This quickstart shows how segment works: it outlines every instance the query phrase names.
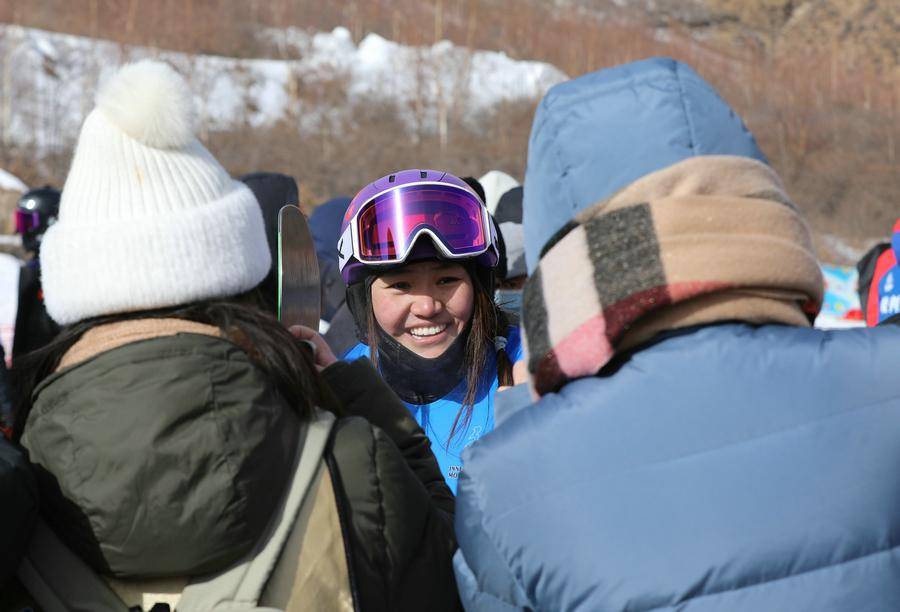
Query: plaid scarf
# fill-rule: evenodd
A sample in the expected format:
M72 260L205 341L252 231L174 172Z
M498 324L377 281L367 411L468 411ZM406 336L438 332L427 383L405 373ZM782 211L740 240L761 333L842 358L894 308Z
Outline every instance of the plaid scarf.
M808 228L770 167L749 158L726 156L696 156L641 178L608 199L582 211L545 246L539 265L525 286L523 300L526 357L534 388L540 395L554 391L570 380L596 374L616 353L646 341L662 331L721 321L739 320L757 324L772 323L809 326L822 303L823 282Z

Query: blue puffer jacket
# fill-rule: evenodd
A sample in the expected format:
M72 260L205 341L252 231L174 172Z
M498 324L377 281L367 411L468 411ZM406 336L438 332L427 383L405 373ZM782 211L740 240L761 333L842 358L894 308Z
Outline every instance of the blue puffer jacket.
M551 610L819 611L900 610L900 375L900 327L830 332L799 328L726 324L673 336L636 353L611 376L579 380L519 411L468 451L457 506L457 580L468 610L518 609Z
M455 558L458 585L467 610L625 611L900 611L900 337L900 327L828 332L806 328L726 322L666 332L607 365L601 375L570 381L557 392L500 413L495 431L466 450L457 503L456 528L460 549ZM669 60L649 60L587 76L552 89L539 108L532 134L525 185L526 250L532 270L546 241L579 211L645 175L692 156L713 153L762 158L750 134L722 100L690 68Z

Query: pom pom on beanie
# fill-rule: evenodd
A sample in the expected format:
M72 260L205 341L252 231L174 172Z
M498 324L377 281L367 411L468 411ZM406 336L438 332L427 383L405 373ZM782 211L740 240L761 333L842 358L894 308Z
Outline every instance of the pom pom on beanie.
M96 105L112 123L132 138L150 147L172 149L185 147L194 137L195 117L191 93L183 77L166 63L150 60L144 60L123 67L101 87L96 97Z

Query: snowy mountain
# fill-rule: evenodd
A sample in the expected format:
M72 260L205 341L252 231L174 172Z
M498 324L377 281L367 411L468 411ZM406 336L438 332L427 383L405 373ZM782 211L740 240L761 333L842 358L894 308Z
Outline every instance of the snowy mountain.
M514 60L499 52L467 50L444 40L430 47L408 47L370 33L357 46L347 29L340 27L330 32L311 33L294 29L267 32L300 53L300 60L261 60L178 53L20 27L0 24L0 59L8 66L0 92L0 143L33 148L38 155L72 146L83 117L94 106L92 97L98 82L124 63L147 57L158 57L169 61L190 79L195 93L203 130L223 130L243 123L255 127L286 119L296 123L299 130L310 129L325 117L342 120L353 104L333 105L306 94L339 80L349 101L390 99L394 104L419 111L415 121L436 131L446 109L472 120L500 102L540 97L550 86L566 79L566 74L546 63Z
M0 167L0 190L16 192L25 192L28 188L26 184L17 177Z

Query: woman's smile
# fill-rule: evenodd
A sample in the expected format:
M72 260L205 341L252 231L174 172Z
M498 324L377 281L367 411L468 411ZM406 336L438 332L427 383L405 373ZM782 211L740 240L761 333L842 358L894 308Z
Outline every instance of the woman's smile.
M440 325L435 325L416 327L410 329L409 333L414 336L418 340L425 341L431 339L433 339L446 331L449 326L448 324L438 324Z

